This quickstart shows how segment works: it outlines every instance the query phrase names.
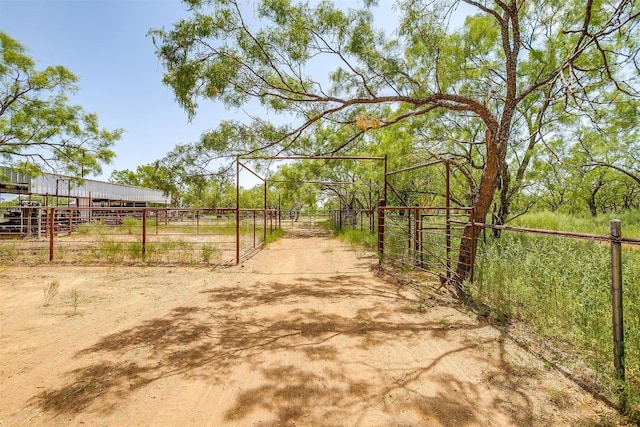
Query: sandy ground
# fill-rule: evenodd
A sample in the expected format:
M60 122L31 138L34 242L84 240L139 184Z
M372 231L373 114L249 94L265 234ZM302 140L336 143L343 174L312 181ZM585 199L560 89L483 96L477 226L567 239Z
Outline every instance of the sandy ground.
M374 273L376 258L321 234L297 232L277 241L240 266L222 270L156 267L0 267L0 426L40 425L149 426L546 426L597 425L614 413L574 384L513 343L505 333L463 312ZM59 292L45 307L44 289L57 280Z

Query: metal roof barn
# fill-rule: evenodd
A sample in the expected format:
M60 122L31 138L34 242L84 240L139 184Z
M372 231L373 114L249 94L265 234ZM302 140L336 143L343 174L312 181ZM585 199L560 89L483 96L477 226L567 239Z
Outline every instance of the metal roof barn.
M88 179L78 178L57 174L43 173L35 177L8 167L0 167L0 192L15 194L27 194L43 196L53 196L92 199L117 200L136 202L142 202L164 204L169 204L170 200L162 191L111 183Z

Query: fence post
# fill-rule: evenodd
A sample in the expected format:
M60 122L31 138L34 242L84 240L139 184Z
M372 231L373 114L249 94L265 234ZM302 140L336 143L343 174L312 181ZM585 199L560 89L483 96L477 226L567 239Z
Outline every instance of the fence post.
M49 211L49 237L50 241L49 248L49 262L53 261L54 257L54 226L55 208L51 207Z
M384 254L384 230L385 224L384 226L385 219L384 208L386 205L386 200L383 199L378 202L378 247L379 263L381 264L383 260Z
M621 241L621 220L615 219L610 222L611 240L611 279L612 315L614 354L614 363L618 385L618 390L621 394L621 405L624 412L626 410L625 381L624 346L623 298L622 283Z
M147 210L146 208L142 210L142 260L144 263L146 256L146 246L147 224Z
M38 214L37 221L37 238L40 239L42 234L42 220L43 216L42 211L43 213L43 208L39 207L37 210L37 216ZM46 223L45 225L45 230L46 228ZM46 214L46 210L45 209L45 214ZM46 215L45 216L46 219Z
M478 235L476 230L475 219L475 210L473 207L471 210L472 226L471 224L472 230L472 235L470 251L470 265L469 278L469 282L474 282L475 267L475 263L477 248L477 241Z
M415 233L414 239L415 261L418 266L422 269L422 265L420 261L422 254L422 246L420 241L421 231L420 229L421 227L420 221L421 217L420 209L418 204L416 204L414 219L415 224L414 225L414 235Z
M413 249L412 240L413 240L412 225L413 221L411 213L411 208L407 206L407 245L408 249L407 254L407 264L409 261L413 256L412 249Z

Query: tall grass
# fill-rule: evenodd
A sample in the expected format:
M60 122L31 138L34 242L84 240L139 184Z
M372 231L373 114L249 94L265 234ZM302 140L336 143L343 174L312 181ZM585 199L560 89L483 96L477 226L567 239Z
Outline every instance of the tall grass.
M274 242L279 239L284 235L284 230L280 228L277 228L270 232L267 232L266 235L265 244L269 244Z
M321 222L318 222L318 225L326 229L333 231L334 235L340 240L357 246L363 246L370 250L375 250L377 246L377 237L376 233L371 233L368 229L362 230L356 228L346 227L339 229L335 224L330 221L325 221Z
M556 230L587 233L609 235L610 222L613 218L622 220L622 228L623 236L629 237L640 238L640 212L631 211L627 211L615 214L604 214L593 217L585 215L579 216L553 212L543 211L544 212L529 213L517 218L508 225L531 228Z
M613 398L617 395L612 357L613 353L610 260L610 246L603 243L548 236L509 232L503 232L499 239L490 238L479 244L475 281L466 288L472 298L492 310L503 321L518 320L530 325L541 336L552 342L571 343L593 369L601 386ZM640 247L623 247L623 275L628 405L630 409L640 405L640 304ZM572 231L595 231L596 225L586 228L580 218L569 221L564 217L555 218L551 215L535 215L520 222L527 227L554 228L568 228L567 223L573 224Z

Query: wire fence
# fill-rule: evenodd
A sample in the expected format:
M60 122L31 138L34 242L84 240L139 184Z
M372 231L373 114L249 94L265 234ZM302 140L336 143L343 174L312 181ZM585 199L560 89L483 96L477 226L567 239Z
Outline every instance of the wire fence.
M478 224L481 229L499 233L499 239L482 232L477 251L475 280L465 288L477 300L488 304L500 319L507 321L514 319L525 323L548 343L547 349L561 364L572 349L578 351L581 359L587 362L592 390L615 399L622 409L637 413L640 402L640 287L640 239L622 237L620 223L612 220L610 234L594 234Z
M378 222L379 248L385 262L397 264L406 269L413 269L423 271L438 276L443 282L453 277L458 261L463 234L470 209L466 208L406 207L384 207L379 209L379 218L381 212L383 220Z
M640 286L640 239L622 237L620 222L612 221L610 234L591 234L468 223L470 208L407 207L381 207L377 211L377 218L371 220L378 234L378 249L382 262L400 266L402 271L423 271L439 277L441 284L453 277L458 266L460 250L466 228L474 227L477 246L473 251L470 280L463 284L463 290L474 301L489 312L500 323L508 325L515 321L528 327L544 342L546 351L555 362L562 364L577 360L586 362L584 369L577 374L591 390L617 404L624 410L637 413L640 406ZM344 226L368 230L365 212L332 213L331 220Z
M0 219L0 260L6 263L29 264L48 262L92 264L113 264L124 263L208 265L229 264L247 256L261 246L267 238L279 225L277 210L241 209L237 216L235 209L138 208L90 207L34 207L22 206L13 208Z
M332 222L335 228L340 230L346 227L361 230L368 230L374 234L376 225L376 211L372 209L337 209L328 211L326 215L328 220Z
M337 229L351 228L378 234L378 247L379 253L386 263L398 265L404 269L420 270L437 276L442 280L447 280L454 276L464 232L471 208L404 207L382 207L374 210L358 209L335 210L330 212L329 218Z

